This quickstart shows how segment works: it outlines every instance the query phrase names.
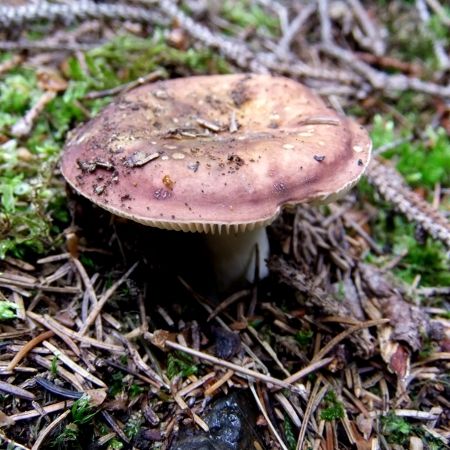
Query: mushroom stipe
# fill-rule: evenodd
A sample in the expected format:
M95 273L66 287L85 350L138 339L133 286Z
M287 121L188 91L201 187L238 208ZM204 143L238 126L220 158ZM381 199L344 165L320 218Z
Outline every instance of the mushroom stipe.
M258 231L274 220L282 208L306 202L324 202L333 200L344 194L359 180L370 160L371 142L366 131L354 121L335 112L308 88L290 79L268 75L236 74L192 77L161 81L141 86L121 95L95 118L71 133L62 156L61 167L64 177L77 192L114 214L157 228L215 234L215 238L208 238L213 248L228 247L228 254L245 255L242 265L231 277L219 275L225 285L242 275L242 266L251 274L252 247L257 244L261 247L260 276L266 273L264 260L268 255L268 247L264 232ZM230 252L233 240L230 236L221 243L219 235L245 233L235 240L236 248ZM222 250L212 251L220 261ZM228 265L222 261L217 266Z

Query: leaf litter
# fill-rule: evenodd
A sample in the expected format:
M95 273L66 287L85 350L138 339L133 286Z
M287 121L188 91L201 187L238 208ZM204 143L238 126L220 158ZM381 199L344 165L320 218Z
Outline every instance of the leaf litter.
M449 402L450 326L448 312L448 285L421 285L421 257L412 258L426 243L437 278L423 275L424 280L446 280L445 250L448 224L437 209L448 213L448 173L429 170L448 158L448 141L439 129L427 136L413 136L414 144L437 149L422 173L408 164L410 145L405 142L381 155L395 162L410 184L398 184L390 166L379 159L368 177L377 190L364 186L334 207L304 207L283 214L271 227L272 257L270 278L232 295L219 304L169 268L177 257L163 248L159 259L140 252L148 232L137 225L115 223L106 215L70 197L71 229L62 182L54 168L66 131L94 114L114 95L133 86L140 77L159 69L173 76L237 70L237 66L253 70L277 70L302 80L324 94L335 107L366 108L361 121L369 124L377 105L406 129L429 121L430 97L412 100L406 109L392 103L387 92L377 97L377 89L398 89L405 103L410 89L446 97L445 72L431 81L418 81L402 63L403 54L387 59L385 39L400 39L392 31L385 38L377 21L412 16L398 1L385 10L348 0L340 11L333 3L319 1L317 10L302 11L290 4L256 2L247 10L244 2L226 2L222 22L207 21L187 3L190 18L169 0L153 7L162 27L171 28L164 16L175 17L199 45L170 47L162 35L144 39L145 25L124 21L117 29L130 34L110 39L117 32L112 23L82 22L69 32L49 23L43 25L52 47L36 49L30 36L17 39L3 32L3 42L30 47L24 55L14 52L0 60L2 110L0 116L2 210L0 218L0 312L1 440L19 448L88 445L94 441L109 448L169 448L181 431L191 426L207 431L207 405L231 392L249 391L253 397L260 443L268 448L425 448L445 448L449 438ZM329 39L332 28L343 44L352 32L352 44L377 57L359 62L357 52L339 50ZM400 250L392 204L420 227L402 227L409 240ZM429 40L441 38L439 2L429 2ZM438 45L421 64L422 74L433 64L444 64ZM314 67L308 48L332 58ZM239 29L247 30L233 51L227 44ZM56 76L39 80L36 67L49 67ZM294 29L303 29L310 46L294 40ZM404 53L420 49L419 43L402 43ZM444 244L419 236L421 227ZM300 20L303 13L318 24L316 29ZM201 126L215 131L217 125L202 118ZM345 12L350 19L351 28L340 28ZM389 131L375 124L374 133L381 136ZM288 48L292 52L290 64L282 66ZM214 56L210 48L221 48L224 58ZM445 125L446 111L434 119ZM385 76L386 66L401 73ZM423 202L434 195L432 210ZM412 204L424 217L406 210ZM69 81L52 85L52 79ZM375 209L384 208L379 218Z

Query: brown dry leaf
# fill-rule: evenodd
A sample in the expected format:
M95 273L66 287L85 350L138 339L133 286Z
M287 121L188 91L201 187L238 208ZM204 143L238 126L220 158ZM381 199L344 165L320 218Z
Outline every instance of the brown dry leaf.
M125 395L119 395L118 397L112 400L107 402L104 404L104 408L108 411L126 411L128 408L128 404L129 398Z
M388 281L386 277L382 271L371 265L362 263L358 265L362 278L368 289L377 297L387 297L391 296L394 291L393 287Z
M387 277L378 269L372 266L365 264L361 264L360 267L364 282L369 290L374 294L378 301L381 317L390 319L390 325L392 328L390 339L405 343L414 351L421 349L421 335L428 332L430 327L429 321L425 313L419 308L405 301L401 294L395 290L395 286L391 285Z
M37 74L37 79L39 88L45 91L49 91L58 92L66 90L68 85L67 81L62 78L56 71L48 69L43 70L39 70Z
M186 50L190 46L191 42L188 35L185 30L179 27L174 27L169 33L167 37L167 41L170 46L176 48L180 50Z
M356 444L357 450L372 450L380 448L377 445L375 440L373 438L370 442L366 441L362 441L360 440L356 442Z
M6 427L11 426L15 424L15 421L12 419L7 415L1 411L0 412L0 427Z
M372 450L378 448L374 443L374 438L369 441L362 436L358 430L359 426L353 422L350 422L351 427L352 435L355 441L355 443L357 450Z
M410 354L406 347L394 340L393 336L394 332L394 328L389 325L384 325L379 328L378 336L381 355L383 359L387 364L391 372L395 373L399 380L403 381L410 375Z
M425 314L422 310L415 306L408 303L397 293L386 298L380 299L380 303L383 314L383 317L390 318L390 324L393 328L393 332L392 339L406 343L412 350L416 351L421 348L421 335L429 328L429 324Z
M166 345L166 341L170 339L172 334L169 332L165 330L155 330L153 333L149 334L149 339L152 344L156 346L162 350L166 350L167 349Z
M89 396L91 405L97 407L101 405L105 400L107 396L107 391L104 389L91 389L86 392Z
M246 329L248 325L247 321L235 321L230 324L230 327L232 330L239 331Z
M369 439L372 432L373 428L374 419L371 417L366 417L362 414L359 414L356 418L356 425L363 435L365 440Z
M409 351L405 347L398 343L394 352L391 356L389 366L394 373L402 380L406 378L410 371L410 355Z
M419 437L415 436L411 436L410 439L410 444L409 449L412 450L423 450L424 447L423 442Z

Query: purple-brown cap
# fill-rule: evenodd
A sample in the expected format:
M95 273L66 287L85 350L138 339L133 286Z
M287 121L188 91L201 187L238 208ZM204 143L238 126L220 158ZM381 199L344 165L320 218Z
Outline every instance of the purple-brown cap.
M62 173L75 190L98 205L117 215L160 228L199 232L244 231L268 224L275 218L283 206L306 202L331 200L344 193L356 183L369 163L372 143L363 127L327 107L321 99L305 86L286 78L263 75L238 74L191 77L156 82L142 86L125 93L107 107L95 118L73 132L67 141L61 163Z

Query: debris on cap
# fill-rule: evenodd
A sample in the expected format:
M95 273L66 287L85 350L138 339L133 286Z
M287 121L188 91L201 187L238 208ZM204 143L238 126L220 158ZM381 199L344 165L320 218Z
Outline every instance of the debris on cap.
M107 107L95 118L73 132L66 144L61 163L62 174L74 189L98 205L120 216L160 228L199 232L244 231L271 223L283 206L306 202L331 200L345 192L356 183L368 165L371 151L371 142L366 131L359 124L327 107L321 99L305 86L286 78L267 75L236 74L192 77L161 81L141 86L125 93Z

